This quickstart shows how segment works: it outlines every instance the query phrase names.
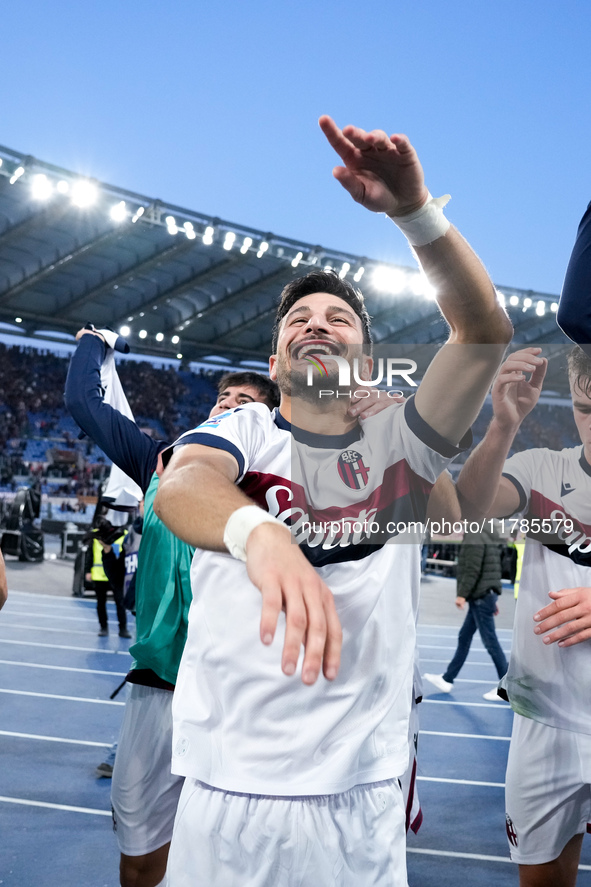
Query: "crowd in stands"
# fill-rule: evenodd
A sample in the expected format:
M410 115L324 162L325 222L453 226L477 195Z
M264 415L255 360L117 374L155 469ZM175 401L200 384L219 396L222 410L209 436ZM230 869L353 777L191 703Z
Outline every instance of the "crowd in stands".
M76 499L79 507L83 497L95 496L111 464L91 441L78 439L79 430L65 409L63 395L69 358L27 347L7 346L0 342L0 490L10 490L15 478L22 481L40 479L43 492ZM171 440L205 419L216 397L216 384L221 373L212 371L192 372L186 369L159 368L149 362L118 361L119 376L138 424L157 438ZM558 449L576 444L578 440L570 408L558 405L538 404L534 412L524 421L514 445L514 451L541 446ZM490 403L486 404L473 429L475 443L483 437L492 414ZM459 471L459 464L454 463L452 470Z

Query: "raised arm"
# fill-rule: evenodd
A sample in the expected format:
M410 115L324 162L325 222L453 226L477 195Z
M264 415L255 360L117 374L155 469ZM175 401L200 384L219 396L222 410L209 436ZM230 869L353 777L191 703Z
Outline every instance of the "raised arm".
M100 372L107 346L100 334L85 329L78 332L79 345L71 360L66 381L65 403L80 428L102 449L104 453L146 492L156 466L159 452L167 445L163 442L156 441L140 430L137 424L103 401L101 390Z
M587 354L591 354L591 202L581 221L567 270L557 313L557 322L568 337L583 347Z
M263 644L272 644L280 611L284 608L286 615L286 627L281 669L287 675L294 675L302 643L306 646L301 678L305 684L314 684L322 666L325 677L330 680L335 679L339 666L342 635L331 592L292 540L288 527L274 520L258 524L248 533L246 543L246 566L249 578L262 594L262 608L260 635ZM224 539L229 519L241 508L255 504L234 485L239 471L234 456L225 451L197 444L188 444L175 452L160 480L154 504L155 512L174 534L196 548L222 552L227 550Z
M457 489L464 518L477 519L483 517L504 517L512 514L518 509L520 502L519 494L514 484L502 475L504 465L517 432L526 415L532 410L539 398L548 361L540 356L541 348L531 347L512 353L501 367L492 389L493 419L483 439L466 461L458 478Z
M512 326L498 299L493 285L482 263L458 231L447 223L437 202L430 198L417 154L406 136L397 134L390 136L379 130L368 132L350 125L341 131L329 117L320 117L320 125L329 142L342 159L345 166L334 167L333 174L354 199L371 211L386 213L406 234L429 281L434 287L440 308L450 328L448 343L436 356L424 378L416 399L417 410L432 428L452 443L457 444L476 417L512 334Z

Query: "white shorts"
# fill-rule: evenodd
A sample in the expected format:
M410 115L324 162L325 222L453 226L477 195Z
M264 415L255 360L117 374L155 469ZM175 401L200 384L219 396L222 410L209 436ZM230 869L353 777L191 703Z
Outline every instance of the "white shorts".
M172 691L130 684L130 693L126 703L113 771L111 797L114 828L121 853L130 856L139 856L156 850L171 840L175 814L184 778L171 774L172 740Z
M178 808L167 871L167 887L407 887L404 804L398 780L394 779L357 787L341 794L304 797L272 797L225 792L186 777Z
M556 859L573 836L584 833L591 818L591 736L555 728L515 714L506 775L506 824L512 861L526 865L542 864Z

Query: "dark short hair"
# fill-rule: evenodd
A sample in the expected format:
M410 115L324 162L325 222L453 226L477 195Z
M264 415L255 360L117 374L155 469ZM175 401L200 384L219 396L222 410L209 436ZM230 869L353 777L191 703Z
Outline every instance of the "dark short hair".
M269 378L261 374L251 371L241 371L237 372L230 372L223 375L217 384L218 395L222 393L227 387L232 386L236 387L243 386L249 386L255 388L264 401L267 406L271 409L279 406L280 400L279 390L277 384Z
M363 344L372 344L370 317L366 309L363 294L348 281L339 277L335 271L323 271L317 270L295 279L286 285L282 291L276 314L272 342L272 353L276 352L279 328L281 322L293 305L301 298L316 293L327 293L339 297L349 305L361 321L363 333Z
M568 371L569 379L575 389L577 388L588 397L591 397L591 359L584 351L581 347L577 345L569 353L567 359Z

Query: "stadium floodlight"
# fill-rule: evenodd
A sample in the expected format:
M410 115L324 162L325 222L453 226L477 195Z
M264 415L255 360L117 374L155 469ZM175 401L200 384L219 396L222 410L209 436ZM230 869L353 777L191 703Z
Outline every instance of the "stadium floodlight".
M326 273L333 271L334 269L331 263L326 263L323 269Z
M140 339L145 339L147 336L147 331L143 329L139 331L138 335Z
M79 208L85 208L94 204L98 198L98 189L95 184L88 180L80 179L73 184L71 191L72 198L72 203Z
M0 160L0 168L3 164L3 161L1 157Z
M362 266L360 266L355 273L353 279L355 282L359 282L363 276L365 272L365 268Z
M411 291L416 295L421 295L430 300L435 300L437 291L429 281L423 272L419 272L413 276L410 283Z
M188 239L192 240L196 239L196 235L193 224L189 221L185 221L183 224L183 228Z
M125 338L129 336L131 332L130 326L124 325L120 327L119 331L119 335Z
M246 254L253 243L253 239L249 236L245 237L242 245L240 249L240 253L242 254Z
M125 201L123 200L113 205L110 211L110 217L113 221L120 222L124 221L128 214Z
M544 301L543 300L539 300L536 305L536 315L539 316L544 316L546 311L546 306Z
M209 245L213 244L214 232L214 228L211 226L207 226L203 235L202 241L204 245Z
M515 307L519 305L519 297L513 294L510 298L509 302L511 306Z
M156 335L156 341L161 342L162 342L164 338L164 334L162 332L158 332Z
M180 339L181 338L177 335L173 335L171 339L171 343L176 345L177 344L179 343Z
M223 244L223 248L226 250L231 250L236 238L236 234L230 231L226 231L225 238Z
M344 262L339 273L339 277L342 279L346 276L351 267L350 263L346 262Z
M528 297L526 297L523 302L523 311L526 311L532 304L532 299Z
M141 206L140 205L132 217L131 221L135 224L138 220L144 213L145 211L145 207Z
M269 246L268 242L264 241L262 241L260 245L257 253L257 257L260 258L264 255L264 253L268 251L269 247Z
M46 175L42 173L33 176L31 183L31 194L34 200L47 200L53 194L53 185Z
M177 359L181 360L183 356L182 353L177 353L176 356Z
M558 303L556 302L552 302L550 308L552 313L556 313L558 309Z
M506 307L506 299L505 294L498 290L496 291L497 299L497 300L502 307Z
M399 269L386 266L378 266L373 270L372 283L375 288L381 291L389 292L392 294L398 294L405 288L406 282L406 275Z
M15 322L19 324L23 322L23 319L20 317L15 317Z
M171 235L176 235L179 229L178 229L175 218L170 215L165 218L165 220L168 232Z
M23 166L19 166L14 172L12 176L10 177L9 182L12 186L25 172L25 168Z
M296 255L291 262L292 267L296 268L299 264L303 257L303 252L299 251Z
M56 189L59 193L64 194L68 194L70 189L70 185L66 180L61 180L57 182Z

